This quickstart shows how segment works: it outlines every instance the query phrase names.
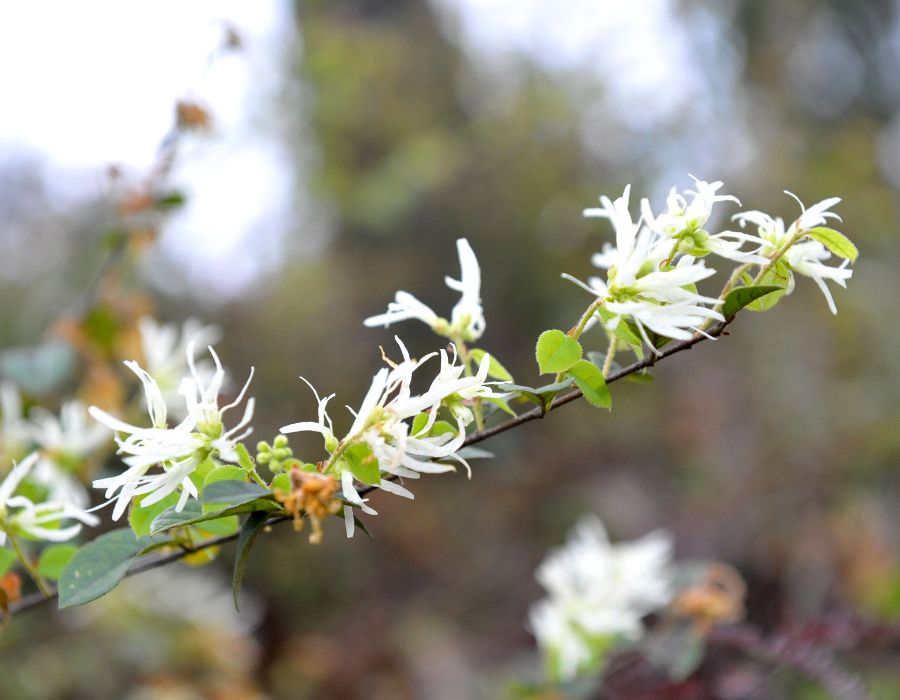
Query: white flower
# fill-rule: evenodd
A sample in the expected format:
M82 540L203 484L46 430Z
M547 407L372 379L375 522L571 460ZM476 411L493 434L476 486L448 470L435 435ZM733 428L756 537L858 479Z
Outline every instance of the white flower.
M411 319L417 319L429 325L436 333L449 337L458 337L465 341L474 341L481 337L486 325L480 298L481 274L477 259L467 239L457 239L457 248L461 269L461 280L445 277L445 284L455 291L460 292L461 296L451 313L451 321L440 317L429 307L407 292L397 291L394 302L389 302L387 312L364 319L364 325L368 327L387 326L400 321Z
M674 265L670 265L674 247L669 239L633 220L629 210L630 185L621 197L612 202L605 196L601 198L602 208L584 210L586 216L608 218L614 225L617 246L606 245L601 253L592 256L592 264L607 271L607 278L591 277L586 284L568 275L562 275L598 297L606 300L604 306L612 315L606 326L614 330L623 317L629 316L650 348L655 349L647 335L645 328L670 338L687 339L708 319L724 320L721 314L705 306L718 304L720 300L702 295L693 290L694 284L716 273L692 255L682 255Z
M204 325L196 319L190 318L184 321L180 329L174 324L161 324L151 317L142 317L138 323L145 369L157 384L169 411L183 419L185 405L179 390L181 380L189 371L186 359L188 346L192 341L196 346L203 347L215 344L221 338L221 332L216 326ZM215 371L213 366L205 361L196 363L195 370L200 377L208 381Z
M536 571L536 578L549 595L531 609L531 626L539 644L549 658L555 661L556 671L562 680L569 680L585 667L597 661L594 650L603 647L597 642L612 641L619 636L634 640L643 634L642 618L648 613L666 605L672 598L670 563L672 546L669 535L661 531L653 532L634 542L611 545L600 520L594 516L581 519L566 545L550 554Z
M763 252L771 255L792 241L801 238L803 233L817 227L827 224L829 219L840 219L839 215L829 210L842 200L836 197L826 199L808 208L793 194L786 191L801 206L801 215L788 228L780 217L774 217L757 210L738 213L734 218L743 226L749 223L755 225L764 243ZM830 258L832 254L817 240L800 240L789 247L782 258L787 266L787 278L786 294L790 294L795 287L794 272L811 278L821 290L833 314L838 313L826 280L831 280L846 289L846 280L852 278L852 270L848 269L849 261L845 259L838 267L828 267L821 262Z
M747 242L756 243L758 248L764 243L760 238L739 232L726 231L711 235L704 227L712 214L713 206L718 202L729 201L741 204L735 196L715 194L724 184L720 181L710 183L693 177L697 190L687 190L681 195L674 186L667 197L667 210L658 216L653 215L649 200L643 198L641 205L643 219L647 226L662 237L676 242L674 251L697 255L711 253L743 263L766 263L766 259L755 252L741 251L742 246ZM691 195L690 202L685 195Z
M1 382L0 387L0 411L2 411L2 420L0 420L0 456L7 460L14 459L24 454L31 440L28 426L22 415L22 401L17 387L10 382Z
M59 417L40 407L31 410L29 427L32 440L41 448L38 462L31 474L30 479L48 489L48 500L65 502L82 507L87 507L89 499L86 487L71 473L79 467L90 454L110 439L104 427L89 420L87 409L81 401L71 399L62 405Z
M450 459L459 462L470 472L468 463L457 454L465 439L465 428L471 420L471 411L462 403L473 399L498 396L486 382L490 357L485 355L475 376L464 376L465 366L458 363L454 346L452 357L445 350L430 354L419 360L412 359L403 343L396 337L403 358L401 362L377 371L358 411L353 411L354 421L347 435L340 441L334 434L332 421L325 409L333 394L322 399L313 388L318 405L318 421L294 423L281 428L282 433L310 431L323 434L326 449L331 455L326 470L340 476L344 498L371 514L376 514L360 496L354 484L355 477L350 465L343 456L353 445L364 445L370 459L377 461L379 477L372 485L400 496L413 498L413 493L385 477L419 478L420 474L453 471L454 467L434 460ZM413 372L438 354L442 365L427 391L419 395L412 395L411 388ZM449 401L457 429L437 435L428 435L437 418L438 409ZM353 509L348 506L344 511L348 538L354 534ZM413 435L408 421L422 414L424 419Z
M228 462L237 462L235 444L250 434L253 429L247 427L253 415L254 399L248 399L243 417L234 427L226 431L223 421L224 414L242 401L253 376L253 371L236 399L220 409L217 398L225 376L218 357L212 348L208 348L216 367L212 379L206 384L199 378L194 359L194 343L189 341L186 352L191 377L183 379L179 391L184 400L186 419L172 428L168 428L166 404L156 380L134 362L125 362L142 382L152 427L146 428L130 425L93 406L89 409L90 415L111 430L126 434L126 438L115 437L124 461L129 468L119 475L93 481L94 487L106 489L106 497L116 501L113 513L113 520L120 518L133 496L144 496L141 506L153 505L181 487L181 494L175 510L181 510L190 497L198 497L197 487L190 477L195 468L208 457L217 457ZM148 473L152 467L159 465L163 472Z
M37 453L32 453L13 468L0 485L0 545L5 544L7 535L19 533L41 540L59 542L70 539L80 532L81 525L74 525L67 527L58 527L59 520L73 519L89 525L96 525L99 521L97 517L70 503L52 500L36 504L26 497L13 495L40 458Z

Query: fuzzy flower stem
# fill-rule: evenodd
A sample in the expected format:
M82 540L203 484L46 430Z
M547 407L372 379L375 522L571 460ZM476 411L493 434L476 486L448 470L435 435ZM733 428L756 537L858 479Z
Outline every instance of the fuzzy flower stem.
M587 325L597 312L607 301L607 297L598 297L595 301L590 304L582 315L578 323L567 334L576 340L578 340L585 329ZM563 380L565 372L556 374L555 382L559 382ZM604 374L607 372L604 369Z
M53 595L51 588L37 570L31 563L22 550L17 540L10 530L0 525L0 526L6 533L8 540L16 554L19 561L44 595L49 596Z
M605 378L609 376L611 368L616 352L618 340L615 336L611 336L609 345L602 368L602 373Z

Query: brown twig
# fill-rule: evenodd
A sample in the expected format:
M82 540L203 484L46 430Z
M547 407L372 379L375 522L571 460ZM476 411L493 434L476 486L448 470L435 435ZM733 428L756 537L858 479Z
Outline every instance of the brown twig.
M686 340L673 343L665 347L656 354L651 353L643 359L611 373L607 378L607 383L612 383L653 366L657 361L688 349L710 337L715 338L721 336L733 318L711 327L706 335L697 334ZM499 424L468 436L463 444L467 446L475 444L529 422L543 417L548 413L564 405L580 398L583 393L579 390L574 390L564 395L556 397L545 411L537 407ZM198 544L195 548L187 548L139 561L126 573L127 577L177 561L190 554L233 541L238 538L237 533L212 539ZM57 596L55 590L50 597L37 593L26 596L10 607L10 613L17 613L37 606ZM279 516L270 520L267 527L290 519L289 517ZM360 489L360 495L365 495L377 487L368 486Z

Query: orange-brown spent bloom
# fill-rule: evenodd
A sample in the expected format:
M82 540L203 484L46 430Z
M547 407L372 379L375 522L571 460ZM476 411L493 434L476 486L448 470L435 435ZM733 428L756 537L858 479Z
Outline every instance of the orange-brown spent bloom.
M670 609L675 616L692 619L700 633L704 634L716 624L737 621L743 617L746 585L737 570L726 564L714 562L707 565L701 581L680 591L672 603Z
M176 118L178 128L190 130L192 129L203 130L210 128L212 124L212 117L208 109L201 105L195 102L187 100L181 100L176 103Z
M294 518L294 527L296 531L302 530L303 524L302 517L304 513L309 517L312 530L309 537L310 544L320 544L322 537L321 521L329 515L337 514L342 504L333 496L339 491L339 484L333 477L317 473L303 471L295 465L290 473L292 491L288 495L280 491L275 492L276 498Z

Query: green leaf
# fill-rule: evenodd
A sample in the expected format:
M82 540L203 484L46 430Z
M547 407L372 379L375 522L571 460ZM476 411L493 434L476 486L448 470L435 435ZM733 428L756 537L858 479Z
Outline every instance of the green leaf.
M37 566L38 573L46 579L54 580L58 580L64 568L79 549L76 545L66 544L56 544L49 546L42 551Z
M232 584L235 609L239 609L239 596L249 555L256 538L268 519L268 511L254 511L246 520L241 528L238 540L236 557Z
M502 411L513 417L517 416L516 412L511 408L505 399L498 397L489 397L484 399L487 403L491 404Z
M204 534L216 536L224 536L231 535L238 531L239 525L239 520L237 515L226 515L217 518L198 521L192 526Z
M173 492L158 502L147 506L142 506L141 502L145 496L140 496L135 498L130 507L129 514L129 523L132 529L138 537L145 537L151 534L152 528L152 524L157 517L161 514L177 505L179 498L179 494Z
M292 483L290 473L282 473L274 477L270 483L270 487L273 492L277 490L288 494L292 492Z
M17 561L17 557L13 550L4 547L0 547L0 576L3 576L12 566Z
M781 288L757 299L746 305L747 309L753 311L765 311L775 306L781 299L784 295L790 279L790 272L784 260L780 260L774 267L766 272L759 281L761 286L773 286Z
M238 462L243 469L247 471L254 471L254 462L247 449L243 443L236 443L235 448L238 455Z
M349 469L358 480L365 484L372 485L380 483L380 468L378 462L371 449L367 444L357 443L347 448L342 455L344 461Z
M620 321L612 331L613 335L632 349L639 359L643 359L643 340L639 335L637 329L630 320L620 317ZM616 315L602 307L597 311L608 331L608 322ZM602 361L598 364L602 365Z
M215 468L206 475L203 484L204 489L210 484L222 481L233 481L246 482L246 471L240 467L229 465L223 465Z
M582 347L578 341L559 330L547 330L540 335L536 347L536 357L541 374L564 372L581 359L583 352Z
M817 227L806 232L806 235L818 241L824 245L833 253L838 256L849 260L854 263L858 256L858 249L845 235L833 229L826 227Z
M513 377L491 353L489 362L488 375L496 379L503 381L513 381ZM488 354L484 350L477 348L473 348L469 350L469 354L477 364L481 363L485 354Z
M591 405L604 408L611 409L611 395L601 370L592 362L582 359L577 362L568 370L567 375L571 377L582 392L585 398Z
M156 517L151 526L151 534L156 534L173 528L206 523L258 510L276 510L277 506L269 501L258 498L252 498L246 502L223 508L219 505L215 506L205 505L201 506L197 501L189 501L180 513L171 508ZM213 525L206 525L201 528L208 532L212 532L221 529L227 529L227 524ZM231 482L216 482L222 484Z
M733 290L726 296L722 310L723 316L728 320L732 319L742 308L767 295L777 292L784 292L784 287L775 285L760 285L758 286L750 286L740 287Z
M79 549L62 571L59 581L59 609L67 608L90 602L104 595L115 587L125 575L135 558L148 549L169 542L167 538L161 536L138 538L130 528L121 528L102 535Z
M201 501L205 506L214 504L220 506L238 506L246 504L258 499L274 500L274 496L270 491L254 483L234 480L226 481L217 481L204 487L201 493Z
M498 387L507 392L513 392L522 398L536 404L546 410L552 401L559 392L569 387L572 382L565 380L536 388L513 384L503 384Z

